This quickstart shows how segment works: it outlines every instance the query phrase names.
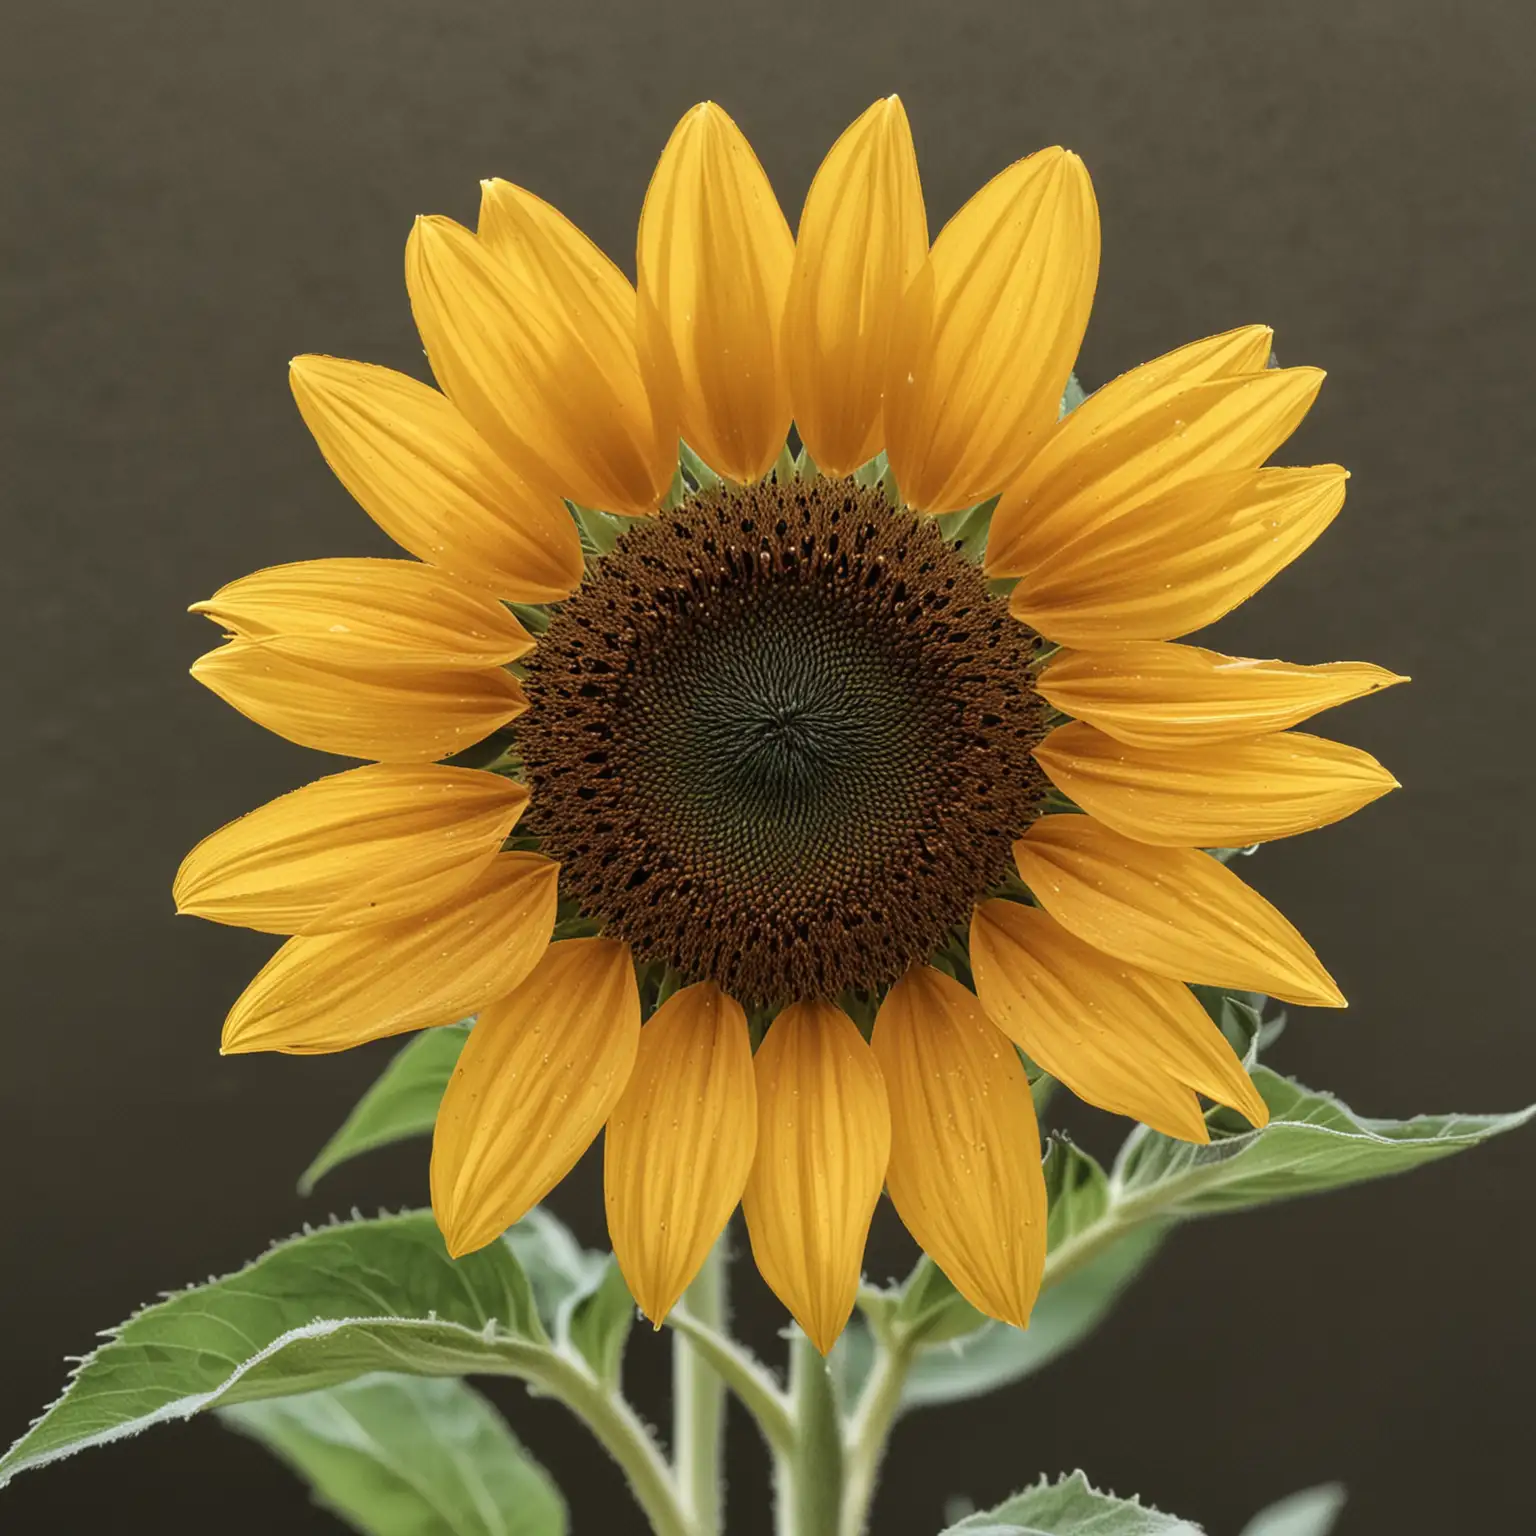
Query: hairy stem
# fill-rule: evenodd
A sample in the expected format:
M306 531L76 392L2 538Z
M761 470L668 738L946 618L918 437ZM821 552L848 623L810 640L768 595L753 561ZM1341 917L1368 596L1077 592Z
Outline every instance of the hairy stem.
M752 1417L772 1452L786 1454L792 1449L793 1431L789 1401L771 1372L736 1341L720 1330L708 1326L690 1312L685 1304L674 1309L667 1319L668 1326L687 1337Z
M684 1331L676 1330L673 1339L674 1456L677 1476L697 1536L715 1536L721 1530L725 1385L703 1351ZM722 1235L686 1292L683 1305L705 1330L723 1332L727 1310L727 1236Z
M790 1383L794 1436L791 1452L775 1458L776 1530L779 1536L838 1536L843 1483L843 1439L838 1408L827 1363L798 1328L791 1339Z
M915 1352L905 1339L899 1336L877 1341L875 1361L847 1428L844 1486L840 1512L839 1536L861 1536L866 1528L879 1470Z
M584 1364L561 1354L550 1353L537 1372L528 1372L529 1378L564 1404L581 1419L621 1469L655 1536L701 1536L686 1508L672 1472L647 1429L625 1400L600 1382Z

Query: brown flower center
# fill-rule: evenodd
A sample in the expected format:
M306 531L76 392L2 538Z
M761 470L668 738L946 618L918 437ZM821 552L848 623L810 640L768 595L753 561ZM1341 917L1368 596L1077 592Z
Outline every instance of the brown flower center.
M1028 672L1039 639L987 593L983 577L927 521L889 509L881 492L842 480L707 493L630 530L559 611L528 666L529 711L516 730L534 794L527 825L562 864L562 887L645 960L667 961L688 980L710 979L744 1002L768 1004L882 989L935 949L1009 864L1011 844L1035 817L1045 784L1030 752L1044 735L1044 711Z

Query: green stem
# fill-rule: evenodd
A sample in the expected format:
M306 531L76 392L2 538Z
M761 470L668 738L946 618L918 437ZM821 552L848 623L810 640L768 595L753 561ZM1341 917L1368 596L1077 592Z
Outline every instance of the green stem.
M1103 1218L1058 1245L1048 1253L1041 1286L1042 1294L1086 1265L1147 1218L1133 1213L1128 1215L1112 1206Z
M721 1529L725 1384L702 1350L685 1332L678 1330L673 1339L674 1454L677 1476L697 1536L716 1536ZM722 1235L687 1291L683 1301L688 1313L707 1329L721 1332L726 1321L727 1236Z
M880 1466L914 1356L913 1348L900 1336L877 1340L875 1361L848 1426L844 1487L840 1513L840 1536L861 1536L865 1532Z
M777 1536L838 1536L843 1490L843 1438L837 1404L827 1363L797 1328L791 1340L790 1387L795 1436L791 1453L775 1457Z
M655 1536L701 1536L684 1504L672 1472L643 1422L622 1398L602 1384L584 1363L550 1351L530 1377L577 1415L619 1465Z
M707 1326L689 1312L685 1306L678 1306L666 1319L668 1326L688 1338L752 1416L772 1452L788 1454L792 1450L793 1430L788 1399L771 1373L742 1346L721 1331Z
M1051 1288L1085 1266L1129 1232L1148 1223L1169 1222L1179 1218L1179 1203L1204 1187L1222 1182L1226 1165L1218 1163L1170 1177L1138 1194L1126 1194L1117 1173L1111 1175L1108 1205L1100 1219L1050 1250L1047 1257L1041 1291ZM1138 1129L1131 1135L1151 1134Z
M910 1370L919 1347L901 1327L875 1327L876 1357L847 1429L843 1496L839 1536L861 1536L866 1528L878 1473ZM1042 1293L1087 1265L1132 1229L1159 1216L1159 1201L1145 1197L1112 1197L1108 1211L1097 1222L1051 1250L1045 1266Z

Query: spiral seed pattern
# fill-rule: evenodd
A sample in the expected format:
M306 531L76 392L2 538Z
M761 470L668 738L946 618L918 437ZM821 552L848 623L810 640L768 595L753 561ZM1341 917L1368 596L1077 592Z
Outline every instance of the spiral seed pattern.
M768 1004L882 989L931 952L1008 867L1011 845L1037 813L1045 783L1030 753L1043 737L1045 713L1028 669L1040 641L988 593L980 572L943 541L933 522L890 510L881 493L843 480L712 492L631 529L561 609L527 667L531 707L516 728L534 794L526 825L562 865L562 887L644 959L668 960L687 980L711 979L743 1002Z

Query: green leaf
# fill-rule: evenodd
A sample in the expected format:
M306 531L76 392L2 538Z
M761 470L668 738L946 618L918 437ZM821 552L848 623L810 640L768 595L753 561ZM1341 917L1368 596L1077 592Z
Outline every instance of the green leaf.
M309 1483L317 1503L366 1536L563 1536L569 1526L564 1502L548 1474L529 1456L491 1404L460 1380L372 1375L328 1390L225 1408L219 1414L226 1424L261 1443Z
M534 1207L505 1237L532 1287L540 1319L551 1337L560 1332L563 1319L580 1299L596 1290L602 1281L608 1256L583 1247L562 1221L542 1207Z
M424 1030L393 1056L387 1066L300 1178L299 1192L307 1196L321 1177L340 1164L379 1146L431 1132L441 1098L469 1033L470 1021Z
M1062 396L1059 409L1059 418L1073 411L1087 398L1087 393L1074 370L1069 377Z
M1166 1229L1150 1223L1125 1234L1041 1295L1025 1332L988 1319L981 1328L948 1344L922 1350L907 1379L902 1401L903 1409L930 1406L984 1395L1029 1376L1075 1346L1098 1325L1159 1246Z
M1108 1178L1096 1159L1079 1148L1063 1133L1053 1133L1048 1140L1043 1166L1048 1202L1047 1238L1048 1250L1055 1248L1103 1219L1110 1201Z
M1269 1126L1256 1131L1228 1110L1210 1116L1213 1138L1209 1146L1181 1142L1138 1126L1127 1139L1117 1159L1112 1179L1115 1202L1121 1207L1155 1208L1160 1216L1195 1216L1243 1209L1286 1198L1318 1192L1396 1173L1458 1152L1528 1122L1536 1112L1536 1107L1503 1115L1425 1115L1402 1121L1361 1118L1331 1095L1314 1092L1259 1066L1252 1078L1272 1112Z
M1208 1147L1179 1142L1138 1127L1128 1138L1108 1179L1095 1161L1063 1137L1053 1137L1045 1167L1050 1203L1046 1283L1027 1332L989 1321L946 1344L919 1349L907 1380L901 1405L906 1408L979 1396L1029 1375L1080 1341L1102 1318L1156 1249L1176 1219L1238 1209L1373 1178L1441 1157L1527 1122L1536 1110L1493 1116L1422 1116L1404 1123L1360 1118L1330 1096L1315 1094L1259 1066L1252 1075L1274 1116L1268 1128L1256 1132L1227 1110L1209 1116L1214 1139ZM859 1302L877 1329L892 1327L904 1305L915 1320L940 1305L939 1279L929 1274L911 1295L863 1291ZM866 1330L850 1330L838 1365L852 1394L868 1372L873 1346Z
M902 1286L892 1317L893 1323L925 1346L947 1342L975 1331L988 1323L988 1319L961 1296L936 1263L925 1253Z
M550 1335L578 1351L604 1385L618 1386L622 1357L635 1316L635 1305L613 1256L584 1248L560 1219L538 1206L505 1235L531 1283L541 1320Z
M0 1461L0 1485L16 1473L208 1408L325 1389L380 1370L451 1376L480 1372L517 1375L534 1381L555 1357L539 1321L531 1288L508 1243L501 1241L457 1261L450 1260L430 1211L336 1224L287 1240L235 1274L173 1295L137 1313L80 1363L64 1394Z
M1244 1529L1241 1536L1330 1536L1346 1501L1346 1492L1341 1484L1329 1483L1299 1492L1279 1501L1259 1513Z
M616 1390L620 1381L623 1354L636 1313L636 1306L616 1261L610 1255L602 1268L599 1283L583 1294L577 1295L562 1319L561 1338L569 1341L589 1364L600 1381Z
M947 1532L985 1533L989 1536L1201 1536L1200 1527L1131 1501L1094 1490L1080 1471L1055 1482L1043 1481L991 1510L977 1513L947 1528Z

